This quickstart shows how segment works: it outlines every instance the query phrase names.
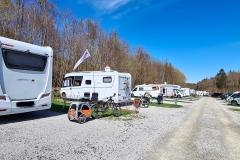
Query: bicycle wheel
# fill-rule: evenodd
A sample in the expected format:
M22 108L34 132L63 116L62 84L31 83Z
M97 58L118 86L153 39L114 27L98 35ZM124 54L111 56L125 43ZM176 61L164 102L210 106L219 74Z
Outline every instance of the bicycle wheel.
M91 108L91 113L92 111L91 115L95 118L101 118L103 114L103 107L99 104L94 104Z
M112 106L112 111L114 116L117 117L121 116L122 115L121 112L121 105L117 103L113 103Z

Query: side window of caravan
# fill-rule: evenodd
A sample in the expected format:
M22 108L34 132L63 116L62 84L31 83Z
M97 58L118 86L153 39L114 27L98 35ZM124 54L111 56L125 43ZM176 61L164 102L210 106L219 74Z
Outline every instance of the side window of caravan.
M139 91L143 91L143 87L139 87Z
M87 85L91 85L91 80L86 80L85 83Z
M76 86L81 86L82 81L83 77L84 76L75 76L74 79L73 85Z
M40 71L44 71L46 64L47 60L47 56L39 55L34 54L30 52L24 52L16 51L5 49L3 51L3 56L5 64L7 68L17 69L24 70Z
M137 88L134 88L133 91L137 91Z
M112 83L112 77L103 77L103 83Z

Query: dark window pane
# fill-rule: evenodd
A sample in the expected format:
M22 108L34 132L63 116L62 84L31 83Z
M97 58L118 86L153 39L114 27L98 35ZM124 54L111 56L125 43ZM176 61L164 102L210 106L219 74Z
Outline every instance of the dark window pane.
M3 56L6 67L9 68L24 70L42 71L45 69L47 58L47 56L45 56L33 54L29 52L23 52L10 50L4 49L3 52Z

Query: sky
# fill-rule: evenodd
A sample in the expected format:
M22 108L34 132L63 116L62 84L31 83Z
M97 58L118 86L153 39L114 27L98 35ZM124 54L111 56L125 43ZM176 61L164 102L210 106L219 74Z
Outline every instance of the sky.
M57 6L61 9L70 8L75 16L84 20L89 18L100 23L101 28L107 33L113 30L116 30L120 38L128 42L132 48L142 46L150 56L161 61L166 61L166 60L185 75L188 83L196 83L206 78L215 77L222 67L227 74L230 71L240 71L240 0L71 0L67 1L63 0L55 0Z

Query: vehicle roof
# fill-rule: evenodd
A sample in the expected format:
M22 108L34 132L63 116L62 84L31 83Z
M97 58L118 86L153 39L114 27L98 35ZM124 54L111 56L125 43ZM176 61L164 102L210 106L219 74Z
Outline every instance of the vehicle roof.
M70 76L77 76L92 75L97 75L95 76L100 75L98 76L103 75L107 75L105 76L110 75L117 75L130 77L132 76L128 73L123 73L115 71L83 71L81 72L76 72L66 73L65 77Z

